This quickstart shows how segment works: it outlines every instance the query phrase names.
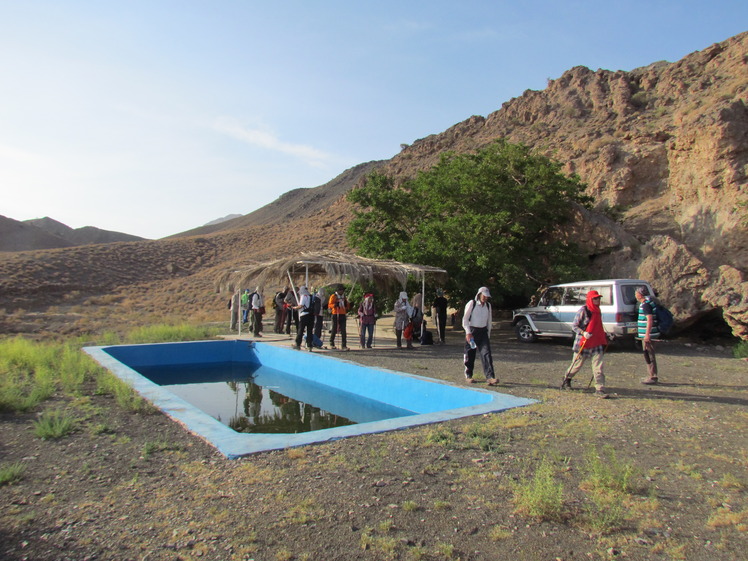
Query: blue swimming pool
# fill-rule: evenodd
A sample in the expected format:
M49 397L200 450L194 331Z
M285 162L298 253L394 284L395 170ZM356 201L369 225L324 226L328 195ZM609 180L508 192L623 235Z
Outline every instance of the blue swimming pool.
M503 410L533 403L532 400L480 389L467 388L415 375L368 367L321 354L300 352L268 344L242 340L225 340L135 345L125 345L83 348L96 361L131 386L153 404L195 434L205 439L227 457L234 458L258 452L322 442L346 437L392 430ZM328 388L332 391L359 396L363 399L380 403L398 414L390 418L294 434L249 434L236 431L137 371L165 366L174 378L159 383L179 383L180 364L186 372L192 364L206 365L212 363L267 367L302 379L318 388Z

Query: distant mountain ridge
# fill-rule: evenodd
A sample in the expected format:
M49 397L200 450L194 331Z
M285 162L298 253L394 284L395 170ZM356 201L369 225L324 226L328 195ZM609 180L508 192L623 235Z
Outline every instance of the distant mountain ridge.
M0 251L11 252L72 247L82 245L136 241L141 241L145 238L123 233L105 230L90 226L74 229L60 222L48 217L19 221L0 215Z
M322 212L334 202L340 199L368 174L385 165L387 161L371 161L354 166L346 170L327 183L313 188L298 188L287 192L271 203L248 214L224 221L215 221L206 225L166 237L169 239L223 232L254 226L259 226L273 224L287 224L294 220Z

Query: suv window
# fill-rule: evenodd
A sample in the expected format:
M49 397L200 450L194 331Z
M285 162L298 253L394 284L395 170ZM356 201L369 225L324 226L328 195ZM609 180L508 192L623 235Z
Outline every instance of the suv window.
M606 286L569 287L568 286L564 302L565 305L577 305L581 307L586 304L586 295L591 290L595 290L602 295L601 305L613 305L612 292L612 286L608 285Z
M540 300L540 306L558 306L562 304L564 289L560 287L549 287L543 294Z
M635 293L637 286L633 285L621 285L621 291L622 299L624 304L628 305L637 304Z

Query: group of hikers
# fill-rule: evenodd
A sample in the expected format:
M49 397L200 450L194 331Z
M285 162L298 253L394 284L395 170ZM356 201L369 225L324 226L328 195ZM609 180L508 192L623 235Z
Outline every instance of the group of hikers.
M295 292L286 287L274 295L272 305L275 313L274 332L291 336L293 324L296 333L295 348L300 349L303 342L311 352L315 347L336 349L336 340L339 334L342 351L348 349L347 317L354 307L345 293L343 284L334 286L331 296L327 297L325 289L321 288L312 294L304 284ZM437 331L437 340L425 327L422 296L419 292L409 300L406 292L401 292L394 305L395 327L398 348L414 349L413 340L418 340L422 344L441 344L445 342L448 302L442 289L438 289L432 305ZM238 330L240 322L248 325L248 330L256 337L262 337L262 319L265 313L263 296L259 286L254 292L237 290L229 301L228 306L231 313L230 330ZM373 293L367 292L358 307L356 320L358 328L359 346L365 348L373 348L376 325L379 315ZM324 324L329 317L329 342L326 347L323 340Z
M304 343L310 352L315 348L336 349L336 337L340 335L341 350L347 351L347 315L353 309L342 284L337 284L329 298L322 287L312 294L306 286L301 286L296 293L287 287L275 294L273 302L275 312L274 333L291 336L291 324L295 325L296 335L292 348L300 350ZM608 336L604 328L600 308L601 296L595 289L587 292L585 305L580 308L572 324L574 337L572 362L564 374L560 390L572 390L572 381L587 360L591 361L596 396L604 399L610 397L605 388L604 356L608 343ZM465 380L470 384L475 383L473 376L475 359L479 356L487 384L493 387L499 383L494 371L490 341L492 318L491 295L488 287L480 287L474 298L467 302L463 310L462 325L465 335L463 359ZM407 292L401 292L394 304L394 330L397 348L414 349L414 339L423 344L445 344L448 302L442 289L438 289L432 304L436 336L426 329L422 294L418 293L409 300ZM660 336L654 311L657 305L642 286L634 292L639 305L637 338L641 343L648 374L641 382L646 385L658 384L657 364L653 342ZM254 292L236 290L228 304L231 314L231 330L237 329L240 321L247 324L255 337L262 337L262 320L265 313L264 300L261 290L258 286ZM378 314L373 293L366 293L357 310L358 339L361 349L373 347ZM326 312L329 312L329 343L325 347L323 339Z

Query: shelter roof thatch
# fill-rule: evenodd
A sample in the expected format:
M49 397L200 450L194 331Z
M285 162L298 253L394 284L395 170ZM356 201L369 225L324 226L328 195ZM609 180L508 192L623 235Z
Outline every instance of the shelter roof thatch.
M409 276L421 279L428 274L440 279L446 278L447 273L444 269L423 265L404 263L392 260L373 259L337 252L303 252L298 255L263 263L253 264L241 270L235 270L224 273L217 281L219 291L233 291L237 288L275 286L287 285L289 273L295 284L302 284L307 277L312 281L325 284L340 282L373 283L378 287L386 288L396 285L404 289Z

